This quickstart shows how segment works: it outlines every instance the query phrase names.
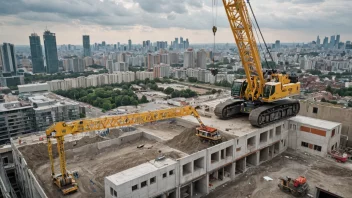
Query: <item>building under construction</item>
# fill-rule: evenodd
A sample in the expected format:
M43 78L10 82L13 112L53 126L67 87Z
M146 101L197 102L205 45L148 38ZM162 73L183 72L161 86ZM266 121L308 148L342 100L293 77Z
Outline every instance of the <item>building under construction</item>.
M77 172L78 191L66 197L199 197L204 196L222 187L231 181L242 181L242 176L273 159L281 158L281 154L289 148L315 155L327 156L329 152L340 144L341 124L337 123L299 116L293 119L275 123L263 128L256 128L250 125L246 117L240 117L227 120L220 120L210 113L212 108L212 102L207 102L197 111L203 114L202 119L205 124L218 129L223 137L224 141L214 146L199 140L195 133L196 119L191 116L125 128L114 129L109 131L98 131L66 137L65 147L68 171ZM25 197L64 197L52 181L49 159L47 153L45 134L39 133L12 139L12 146L15 165L18 176L19 185ZM55 162L56 169L60 163ZM58 155L54 150L54 158Z

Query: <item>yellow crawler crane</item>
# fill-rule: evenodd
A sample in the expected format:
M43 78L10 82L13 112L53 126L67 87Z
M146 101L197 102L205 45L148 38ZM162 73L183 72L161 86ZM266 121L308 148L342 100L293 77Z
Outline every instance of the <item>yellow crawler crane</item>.
M222 0L234 38L236 42L246 76L246 79L238 79L233 82L231 93L232 99L217 105L214 112L220 119L226 119L240 113L249 113L249 121L253 126L262 127L281 120L294 116L299 112L300 106L297 100L286 99L291 96L299 95L300 91L300 84L298 81L298 77L294 74L291 75L279 73L275 70L270 70L263 72L257 44L253 33L253 29L246 5L245 0ZM261 32L250 4L249 0L246 0L252 12L254 20L256 23L261 34Z
M68 172L66 168L66 163L64 145L64 136L71 134L73 135L81 133L117 127L129 126L173 118L191 115L195 117L199 122L200 126L196 128L196 135L201 138L209 141L215 144L221 142L221 137L217 129L211 127L205 126L201 120L199 115L195 108L191 106L186 106L182 107L172 108L167 109L144 112L131 114L111 116L99 118L86 119L69 122L58 122L54 124L46 130L46 134L48 143L48 150L51 167L53 181L61 190L64 194L68 194L77 191L78 187L72 173ZM55 138L57 141L57 146L60 164L60 173L55 175L54 163L51 138Z

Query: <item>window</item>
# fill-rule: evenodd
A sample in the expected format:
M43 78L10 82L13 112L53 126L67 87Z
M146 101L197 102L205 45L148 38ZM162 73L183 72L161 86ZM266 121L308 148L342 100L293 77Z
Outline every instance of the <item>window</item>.
M169 172L169 176L173 175L174 174L174 170L170 170Z
M309 144L305 142L302 142L301 145L303 147L307 147L308 149L309 145Z
M318 108L317 107L313 107L313 113L317 114L318 112Z
M163 173L162 177L165 178L167 177L167 173Z
M239 139L237 139L237 146L239 143Z
M137 184L133 186L132 187L132 191L134 191L138 189L138 185Z
M335 129L333 129L332 132L331 136L332 138L335 134Z
M8 163L8 157L3 157L2 160L4 165L7 165Z
M117 191L114 190L114 197L117 197Z
M113 191L114 191L112 187L110 187L110 193L112 197L113 195Z
M314 150L319 151L321 151L321 148L323 147L316 145L314 145Z
M147 181L143 181L142 183L141 181L141 188L145 187L146 185L147 187Z
M156 182L156 177L154 177L150 179L150 184L152 184Z
M237 148L236 147L236 152L237 152L241 151L241 147Z

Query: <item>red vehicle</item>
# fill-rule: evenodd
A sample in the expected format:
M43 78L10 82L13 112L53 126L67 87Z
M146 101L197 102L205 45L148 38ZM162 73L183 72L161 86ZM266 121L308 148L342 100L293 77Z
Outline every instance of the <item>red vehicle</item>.
M343 152L339 152L339 151L334 150L329 153L333 159L334 158L337 162L345 163L348 159L348 154Z

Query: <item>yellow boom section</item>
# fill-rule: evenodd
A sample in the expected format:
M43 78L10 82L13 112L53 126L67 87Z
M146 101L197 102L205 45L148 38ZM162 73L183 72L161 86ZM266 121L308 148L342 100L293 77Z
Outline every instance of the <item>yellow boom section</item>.
M193 115L198 121L203 128L204 126L203 122L200 119L199 115L195 108L191 106L185 106L183 107L171 108L167 109L144 112L131 114L110 116L99 118L86 119L69 122L58 122L49 127L46 131L48 142L48 150L50 162L51 163L52 175L55 175L53 155L52 154L52 147L51 138L56 138L59 153L60 165L60 171L63 177L67 177L66 163L65 159L64 144L64 136L70 134L75 134L104 129L118 127L129 126L139 124L180 117L184 116Z
M248 85L245 96L249 100L249 96L254 100L258 99L262 91L262 89L265 83L262 70L261 62L255 38L253 32L252 25L245 2L244 0L223 0L223 4L235 39L246 75ZM259 85L255 82L260 81Z

